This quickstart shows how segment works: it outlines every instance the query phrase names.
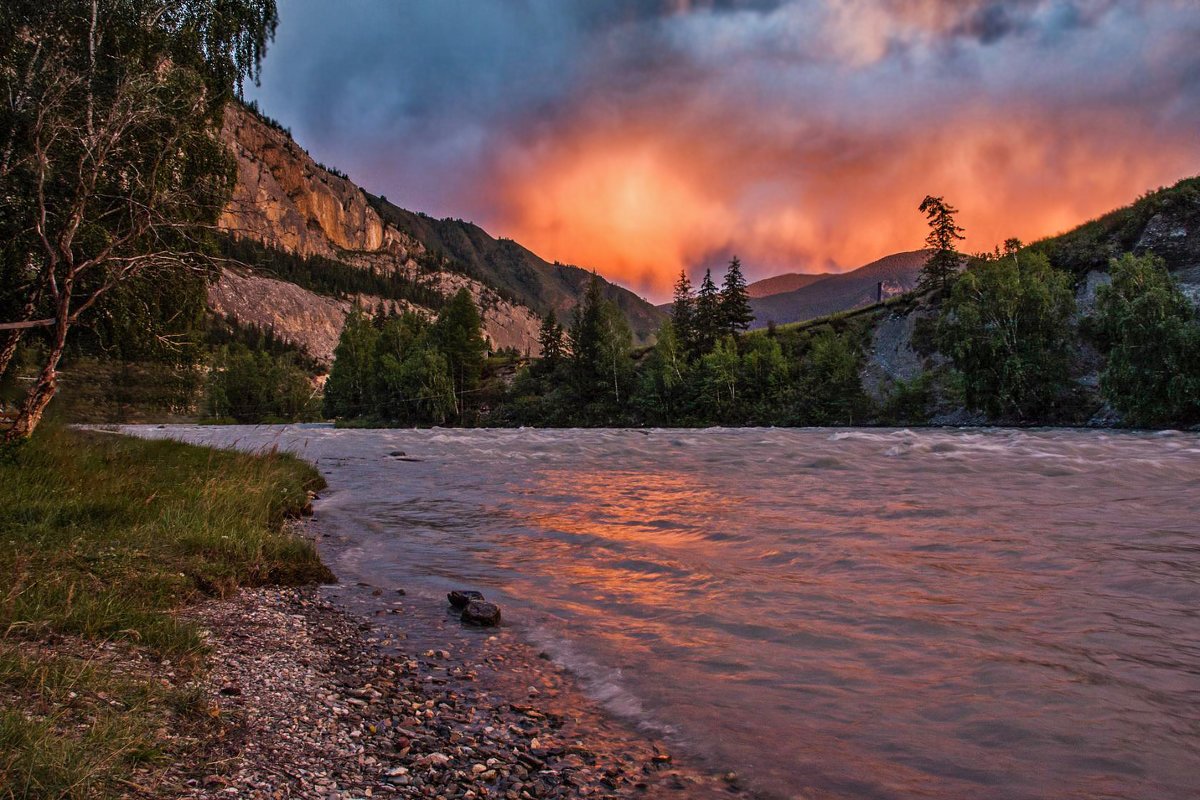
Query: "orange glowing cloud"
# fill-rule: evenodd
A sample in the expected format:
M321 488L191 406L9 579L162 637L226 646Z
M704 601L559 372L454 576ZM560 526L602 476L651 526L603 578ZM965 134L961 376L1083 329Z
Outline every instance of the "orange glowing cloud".
M633 0L533 3L517 14L505 3L482 3L469 14L447 14L442 2L415 0L407 3L291 4L254 95L324 161L340 165L370 190L434 215L469 218L550 258L589 267L662 301L681 268L696 275L739 254L751 279L788 271L848 270L893 252L920 248L927 232L917 206L925 194L943 195L960 209L969 249L986 250L1012 235L1028 240L1059 232L1130 201L1142 192L1200 172L1200 4L1191 0Z
M643 110L636 119L600 129L589 123L559 128L499 172L501 230L545 257L591 267L657 299L663 299L681 269L720 265L732 253L739 254L753 278L785 271L843 271L891 253L921 248L926 230L917 206L925 193L941 194L958 207L968 234L966 249L985 250L1013 235L1028 241L1056 233L1129 202L1146 189L1169 183L1200 168L1196 143L1187 137L1157 141L1153 147L1131 147L1146 134L1119 114L1092 113L1067 119L977 109L944 121L940 129L923 126L880 132L811 129L797 140L777 140L766 133L748 141L735 137L704 137L665 108Z

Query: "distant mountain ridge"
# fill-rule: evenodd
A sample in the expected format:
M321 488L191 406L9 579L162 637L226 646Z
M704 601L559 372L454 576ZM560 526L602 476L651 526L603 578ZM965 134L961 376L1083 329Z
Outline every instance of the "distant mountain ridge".
M823 275L792 274L784 277L796 283L795 278L812 277L812 280L793 290L751 297L751 307L755 315L754 328L766 327L768 323L785 324L805 321L869 305L879 300L879 289L882 282L883 299L905 292L915 287L921 269L928 257L928 251L920 250L891 255L847 273ZM756 284L771 286L769 278ZM778 285L787 285L788 281L781 281Z
M835 275L837 273L787 273L773 276L748 284L747 291L751 298L758 298L795 291Z

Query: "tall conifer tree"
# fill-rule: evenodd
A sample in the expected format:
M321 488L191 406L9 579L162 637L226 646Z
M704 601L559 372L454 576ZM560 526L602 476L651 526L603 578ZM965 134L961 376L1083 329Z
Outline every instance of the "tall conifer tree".
M539 331L540 363L542 368L548 372L552 372L562 359L564 347L564 331L562 326L558 321L552 310L546 314Z
M721 296L711 276L711 270L706 270L705 276L702 282L696 299L695 322L695 343L698 354L703 355L713 348L721 328Z
M693 295L691 282L685 270L681 270L679 278L675 285L673 302L671 312L671 319L675 342L678 348L685 353L689 353L693 350L695 342L695 331L696 301Z
M956 242L963 239L963 229L957 225L955 218L958 210L946 203L943 197L926 196L918 209L926 215L930 231L926 240L927 245L933 252L921 270L919 288L944 290L948 289L961 266L964 257L957 251Z
M482 330L482 321L477 307L469 291L464 287L457 292L440 312L432 332L436 344L445 357L454 383L455 392L461 397L462 393L474 389L479 382L487 349Z
M748 329L754 318L754 314L750 304L746 281L741 270L740 260L735 256L730 263L723 282L721 301L722 333L734 334Z

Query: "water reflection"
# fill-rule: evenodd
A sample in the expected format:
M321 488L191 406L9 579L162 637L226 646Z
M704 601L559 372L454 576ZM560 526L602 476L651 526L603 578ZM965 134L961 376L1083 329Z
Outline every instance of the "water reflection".
M1200 788L1200 445L1195 434L1137 435L1065 432L758 431L679 432L417 431L393 432L305 431L289 443L327 465L335 492L320 513L352 543L340 570L377 571L436 592L450 582L470 582L504 595L524 633L596 677L596 688L624 712L673 729L686 743L775 796L985 798L1195 798ZM395 464L385 454L398 447L423 462ZM229 431L191 431L189 437L220 440ZM247 443L267 433L241 431Z

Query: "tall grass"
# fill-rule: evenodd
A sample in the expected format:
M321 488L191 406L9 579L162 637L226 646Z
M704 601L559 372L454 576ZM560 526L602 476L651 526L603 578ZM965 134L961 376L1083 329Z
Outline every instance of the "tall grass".
M224 595L239 586L306 583L332 579L310 542L287 532L284 520L299 514L308 501L306 492L323 484L315 469L290 456L273 452L255 456L207 449L169 442L60 430L43 430L19 450L0 453L0 798L77 797L117 794L130 764L162 758L161 730L167 718L199 710L187 681L203 670L204 643L197 628L171 612L204 597ZM87 649L111 641L156 663L168 659L180 680L168 686L152 679L132 680L119 669L89 663Z

